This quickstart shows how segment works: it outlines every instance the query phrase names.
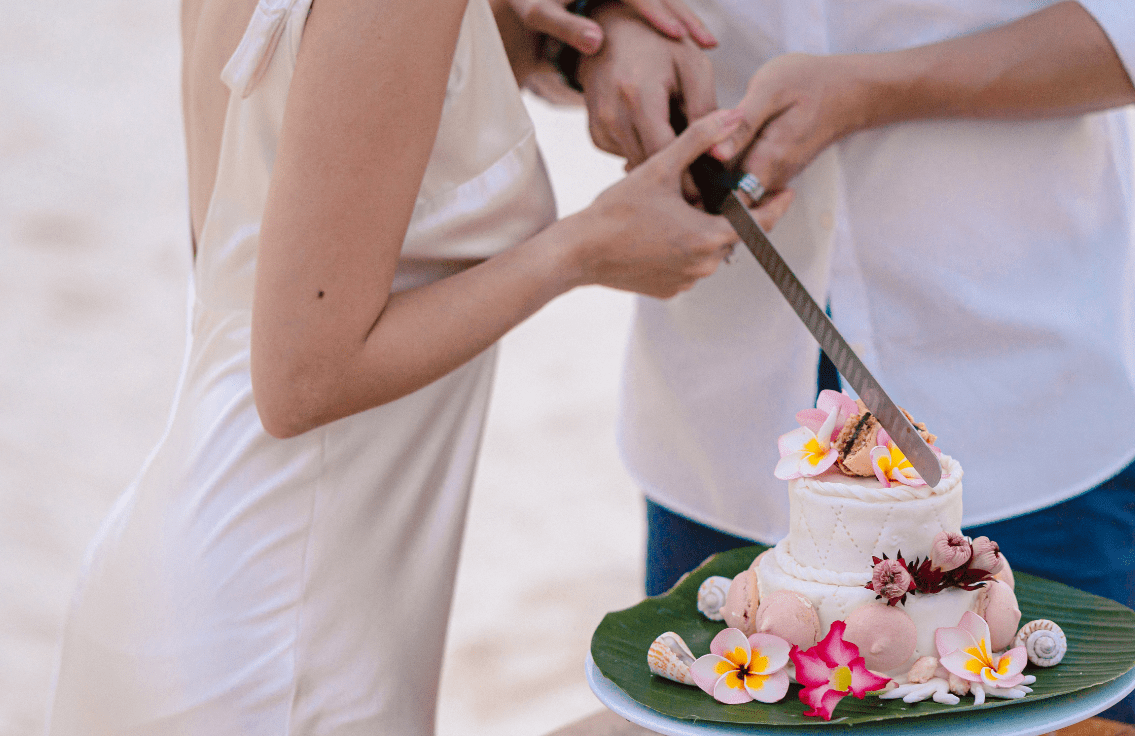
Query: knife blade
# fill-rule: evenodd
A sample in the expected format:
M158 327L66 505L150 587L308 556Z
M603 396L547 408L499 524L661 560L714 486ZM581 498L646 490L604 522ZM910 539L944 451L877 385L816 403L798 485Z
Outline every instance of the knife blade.
M746 191L755 203L764 192L754 177L730 171L716 159L704 153L691 165L690 172L707 212L724 215L750 251L844 378L879 422L925 482L933 488L941 481L941 466L937 457L908 419L884 390L836 328L832 321L812 297L778 252L738 195L738 190ZM672 115L675 130L679 133L685 122Z

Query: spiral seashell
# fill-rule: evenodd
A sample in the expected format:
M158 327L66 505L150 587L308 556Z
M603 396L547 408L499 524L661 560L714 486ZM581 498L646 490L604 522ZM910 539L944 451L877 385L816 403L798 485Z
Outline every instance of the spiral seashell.
M724 617L721 610L725 603L732 580L722 576L709 576L699 587L697 597L697 609L710 620L721 621Z
M1025 646L1029 661L1037 666L1050 667L1060 663L1067 650L1067 640L1061 628L1054 622L1044 619L1030 621L1018 631L1012 643L1013 647Z
M695 659L690 649L679 635L673 632L666 632L655 639L648 651L648 664L650 671L654 674L679 683L697 686L690 671Z

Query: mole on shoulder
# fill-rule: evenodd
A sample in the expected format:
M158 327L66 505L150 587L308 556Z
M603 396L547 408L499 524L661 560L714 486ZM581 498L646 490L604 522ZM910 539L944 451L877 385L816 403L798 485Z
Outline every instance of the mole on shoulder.
M325 293L323 290L319 290L321 291L318 291L318 298L323 298Z

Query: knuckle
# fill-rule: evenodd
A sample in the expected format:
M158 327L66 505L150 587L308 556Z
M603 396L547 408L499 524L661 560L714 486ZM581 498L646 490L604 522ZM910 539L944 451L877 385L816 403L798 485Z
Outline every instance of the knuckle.
M633 80L624 78L617 81L616 86L616 91L619 99L630 109L640 109L642 102L642 91L640 85Z

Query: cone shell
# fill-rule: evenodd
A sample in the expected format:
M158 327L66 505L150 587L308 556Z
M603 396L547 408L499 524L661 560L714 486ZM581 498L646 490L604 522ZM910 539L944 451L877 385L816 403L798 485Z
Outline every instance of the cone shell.
M1051 620L1041 619L1029 622L1019 630L1012 642L1012 647L1025 646L1029 661L1035 665L1043 667L1050 667L1060 663L1067 650L1067 640L1061 628Z
M679 683L690 685L696 685L691 672L691 666L695 659L690 649L679 635L673 632L666 632L655 639L648 651L648 664L650 671L654 674Z
M721 609L725 604L732 579L721 576L710 576L705 579L699 587L697 597L697 609L710 620L721 621L724 617Z

